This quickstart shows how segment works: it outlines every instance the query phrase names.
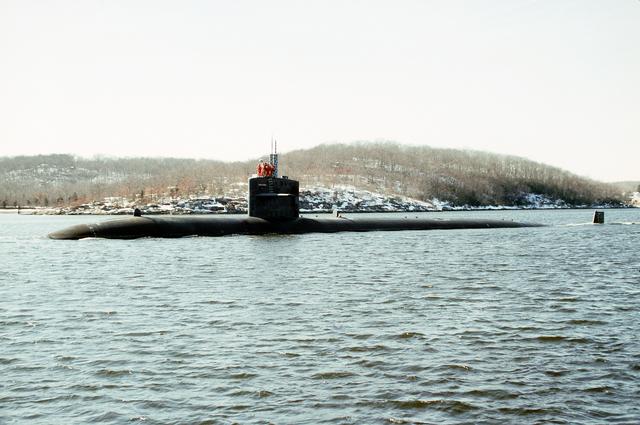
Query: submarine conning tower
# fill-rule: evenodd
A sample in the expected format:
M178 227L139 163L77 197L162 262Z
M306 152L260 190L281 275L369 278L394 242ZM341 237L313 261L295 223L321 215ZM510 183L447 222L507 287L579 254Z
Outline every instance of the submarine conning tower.
M281 221L294 220L299 217L299 181L289 179L285 176L279 178L278 169L278 160L277 147L272 142L272 152L269 157L269 161L259 161L257 168L257 175L249 178L249 191L248 202L249 216L260 218L270 221Z

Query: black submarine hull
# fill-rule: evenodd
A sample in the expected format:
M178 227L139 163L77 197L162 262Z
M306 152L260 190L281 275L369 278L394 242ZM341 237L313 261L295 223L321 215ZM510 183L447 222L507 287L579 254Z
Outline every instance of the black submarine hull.
M143 216L117 219L91 224L80 224L49 234L49 238L73 240L88 238L132 239L145 237L166 238L175 238L193 236L260 235L273 233L286 234L352 232L381 231L424 230L500 228L537 227L540 224L524 223L501 220L469 219L447 220L416 217L388 218L359 217L355 218L340 217L322 218L312 218L302 217L284 221L272 221L250 216L182 216L178 217L156 216Z

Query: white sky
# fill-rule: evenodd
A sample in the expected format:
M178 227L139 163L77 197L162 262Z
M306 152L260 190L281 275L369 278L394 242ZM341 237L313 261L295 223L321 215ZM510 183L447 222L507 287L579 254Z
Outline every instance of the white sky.
M281 152L325 143L383 139L437 147L469 148L523 156L604 181L640 179L640 0L457 1L239 0L218 1L98 0L56 1L0 0L0 155L67 153L82 155L201 157L228 160L256 158L269 150L271 135L276 135Z

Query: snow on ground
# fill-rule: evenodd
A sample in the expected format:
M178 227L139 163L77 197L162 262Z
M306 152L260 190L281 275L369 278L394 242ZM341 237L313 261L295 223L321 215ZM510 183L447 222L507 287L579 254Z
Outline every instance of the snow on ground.
M140 209L143 214L204 214L227 213L247 213L247 200L243 198L215 197L206 197L173 198L169 197L162 198L152 203L146 203L130 201L125 198L108 198L103 201L99 201L72 207L50 208L38 209L36 213L40 214L95 215L122 215L133 214L135 208Z
M318 187L302 188L300 192L300 208L301 212L328 212L334 210L349 212L381 212L432 211L436 209L432 203L421 201L400 196L390 196L368 191L358 190L351 186L337 186L333 188Z
M559 199L553 199L540 194L523 194L524 205L508 206L502 205L475 207L454 205L449 202L434 198L429 201L422 201L402 196L388 195L357 189L352 186L336 186L332 188L320 187L309 187L300 189L300 209L302 213L339 211L348 212L415 212L459 210L527 209L589 207L607 207L587 205L582 206L570 205ZM118 197L112 197L99 201L72 207L50 208L40 208L35 210L35 214L104 215L114 215L133 214L134 208L139 208L143 214L214 214L237 213L246 214L248 210L247 201L238 187L233 193L218 197L208 196L173 197L169 196L161 197L152 203L145 203ZM636 192L631 201L640 207L640 193Z
M567 208L567 204L563 200L557 199L553 199L541 194L534 194L530 193L525 195L526 203L527 206L524 208Z

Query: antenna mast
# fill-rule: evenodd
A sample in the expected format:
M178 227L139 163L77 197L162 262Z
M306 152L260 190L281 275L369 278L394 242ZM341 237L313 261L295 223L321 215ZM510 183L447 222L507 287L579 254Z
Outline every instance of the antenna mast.
M278 172L278 161L277 146L277 142L276 140L272 138L271 143L271 147L270 162L274 167L273 177L279 177Z

